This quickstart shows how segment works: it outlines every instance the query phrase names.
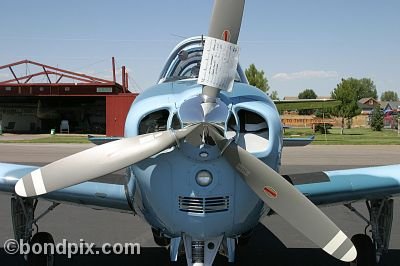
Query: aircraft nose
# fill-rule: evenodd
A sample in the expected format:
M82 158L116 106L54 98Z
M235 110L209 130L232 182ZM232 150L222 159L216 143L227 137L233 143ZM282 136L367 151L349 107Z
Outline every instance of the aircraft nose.
M210 110L208 109L205 113L205 108L201 94L196 96L188 99L184 101L181 105L179 109L179 115L181 119L184 126L186 126L195 123L199 123L203 122L217 124L224 127L229 113L227 105L222 101L218 98L214 107Z

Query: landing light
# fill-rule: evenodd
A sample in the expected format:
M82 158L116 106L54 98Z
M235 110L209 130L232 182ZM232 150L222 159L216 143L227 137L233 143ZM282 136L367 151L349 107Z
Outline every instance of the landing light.
M209 185L211 184L213 179L212 175L209 171L205 170L202 170L198 172L196 176L196 180L197 184L204 187Z

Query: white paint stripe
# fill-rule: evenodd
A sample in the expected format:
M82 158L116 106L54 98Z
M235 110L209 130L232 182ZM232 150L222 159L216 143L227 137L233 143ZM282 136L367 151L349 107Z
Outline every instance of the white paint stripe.
M37 195L41 195L47 193L43 180L42 174L40 169L38 169L32 172L31 173L33 183L36 194Z
M357 252L354 246L352 246L350 250L341 258L341 260L346 262L350 262L355 260L357 256Z
M324 250L328 253L332 255L343 243L347 238L347 236L341 231L339 231L336 235L323 249Z
M27 195L24 183L23 184L23 179L20 179L15 186L15 191L19 196L23 197L27 197Z

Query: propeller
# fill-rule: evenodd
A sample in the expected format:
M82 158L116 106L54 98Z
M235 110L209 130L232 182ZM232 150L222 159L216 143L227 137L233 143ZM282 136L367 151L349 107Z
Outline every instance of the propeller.
M284 178L267 165L238 145L232 140L226 139L218 133L217 129L213 125L208 124L209 133L214 140L221 151L222 156L226 159L233 168L237 170L241 177L258 196L262 200L273 210L295 228L317 245L329 254L343 261L349 262L354 260L357 255L356 249L348 237L315 205Z
M180 140L191 134L191 132L198 128L201 124L197 124L175 131L171 130L147 134L119 140L91 148L62 159L49 164L34 171L20 179L15 186L15 190L18 195L24 197L28 197L37 196L84 182L116 171L138 162L162 151L179 143Z

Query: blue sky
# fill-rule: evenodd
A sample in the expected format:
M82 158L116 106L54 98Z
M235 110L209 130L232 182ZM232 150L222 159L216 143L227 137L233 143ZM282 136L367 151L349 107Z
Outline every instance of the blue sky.
M272 90L277 90L280 97L297 95L302 89L309 88L314 89L319 96L329 95L341 78L354 77L358 78L369 77L376 83L379 94L386 90L395 90L400 94L400 9L400 0L338 0L332 1L310 0L277 0L273 1L247 0L240 38L241 53L240 62L244 68L253 63L265 72ZM108 78L111 78L111 57L115 55L118 66L126 65L129 70L131 79L130 86L143 89L154 84L165 60L172 48L185 37L207 34L213 0L148 0L142 1L128 0L124 1L78 0L61 1L38 0L34 1L6 0L0 3L2 14L0 18L0 65L24 59L29 59L71 70ZM9 74L3 71L0 75L0 79Z

